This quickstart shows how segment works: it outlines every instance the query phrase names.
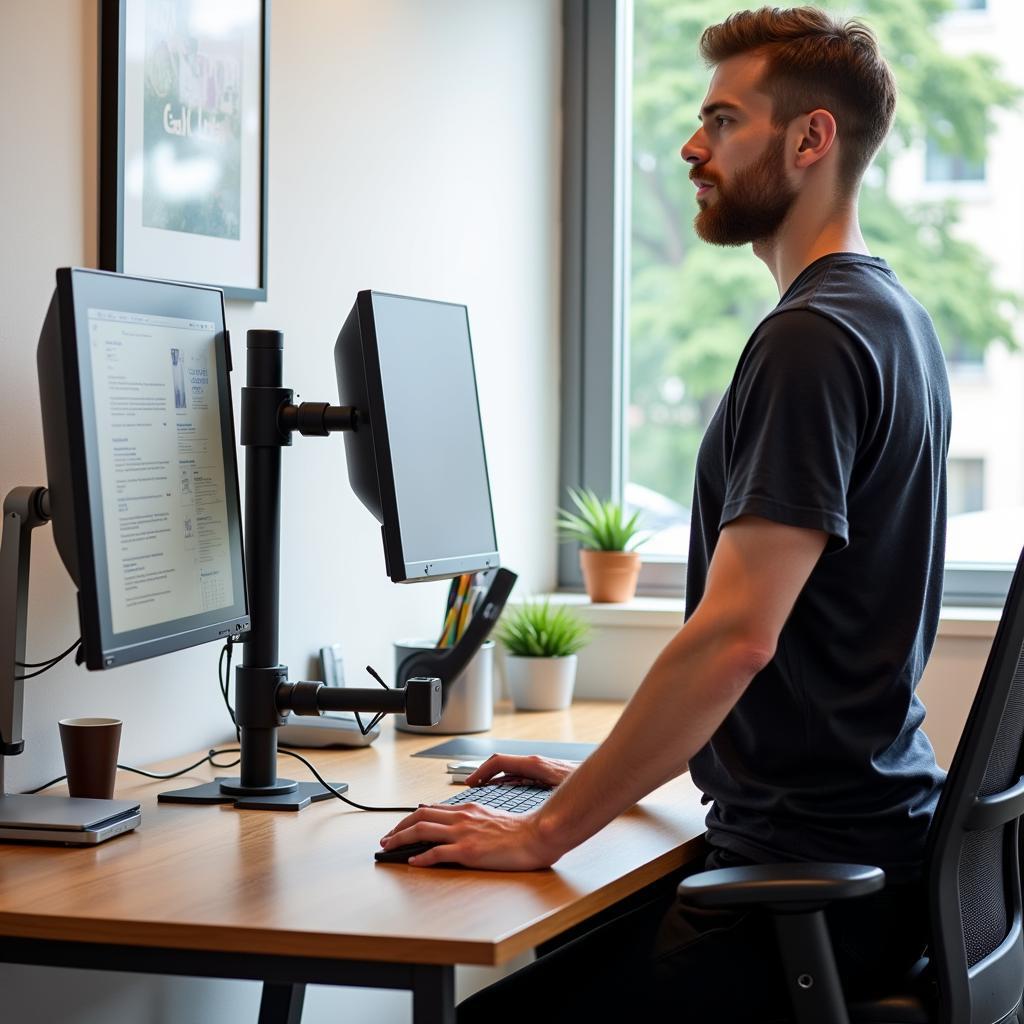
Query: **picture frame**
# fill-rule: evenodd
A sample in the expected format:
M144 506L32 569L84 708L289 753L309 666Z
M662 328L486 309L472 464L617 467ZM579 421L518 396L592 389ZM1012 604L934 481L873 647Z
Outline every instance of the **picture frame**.
M267 298L267 191L270 0L240 0L230 5L211 4L208 0L100 0L100 171L99 268L130 274L213 285L222 288L226 298L261 301Z

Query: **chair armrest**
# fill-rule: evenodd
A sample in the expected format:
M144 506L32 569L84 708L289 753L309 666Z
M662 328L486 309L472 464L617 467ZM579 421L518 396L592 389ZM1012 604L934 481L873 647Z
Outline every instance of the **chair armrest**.
M781 912L806 910L809 905L822 905L837 900L864 896L881 890L885 884L885 875L881 868L863 865L802 862L744 866L706 871L684 878L676 890L683 903L702 908L719 908L756 905L762 905Z

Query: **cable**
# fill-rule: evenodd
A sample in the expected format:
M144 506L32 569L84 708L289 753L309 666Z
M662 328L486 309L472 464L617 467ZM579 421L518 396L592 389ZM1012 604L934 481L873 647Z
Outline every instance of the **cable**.
M26 673L20 676L14 676L15 681L20 681L30 679L40 675L48 671L78 648L82 642L82 638L80 636L69 648L62 653L46 661L35 663L29 663L15 662L16 666L22 668L30 668L37 669L37 671Z
M41 662L33 663L15 662L16 666L22 668L39 668L49 666L55 664L67 656L81 644L83 638L79 637L73 644L62 653L58 655Z
M309 769L319 783L334 796L340 800L360 810L375 812L413 812L419 808L413 807L376 807L363 805L347 798L327 782L323 778L311 762L301 755L291 750L278 750L278 755L287 755L300 761Z
M229 636L221 651L218 663L218 677L220 688L225 705L236 731L236 740L240 743L240 729L236 720L235 712L230 703L228 692L230 683L230 671L232 651L234 637ZM227 659L227 667L225 673L224 668L225 654Z
M118 764L117 769L159 780L166 780L181 776L207 763L216 768L226 769L237 766L240 762L240 758L228 764L215 762L214 758L221 755L241 753L239 748L228 748L224 749L210 749L205 757L183 769L168 773L155 773L126 765ZM327 791L340 800L360 810L375 812L414 812L417 807L375 807L361 804L344 796L324 779L310 761L295 752L286 750L278 750L278 754L292 757L304 764ZM38 787L24 792L24 795L34 795L65 780L65 774Z
M218 763L213 759L220 754L240 753L234 749L228 749L222 750L210 749L204 758L185 768L169 773L155 773L123 764L116 764L117 769L159 780L165 780L175 778L185 774L209 762L213 767L225 769L236 766L240 763L239 759L227 764ZM31 790L24 791L23 795L34 795L65 780L67 776L63 775Z
M240 762L240 758L226 764L215 762L214 757L227 754L240 754L240 748L227 748L225 749L210 749L205 757L182 769L168 773L155 773L127 765L117 764L118 769L156 780L167 780L181 776L207 763L211 764L214 768L227 769L237 766ZM375 807L361 804L346 797L324 779L310 761L295 752L286 750L278 750L278 755L286 755L294 758L306 766L316 779L330 794L347 804L360 810L372 812L414 812L417 807ZM34 795L65 780L67 776L62 775L36 788L24 791L23 795Z
M384 717L386 713L382 711L376 714L369 724L364 727L358 711L354 713L359 728L363 736L368 734ZM382 687L386 690L390 689L373 667L367 664L366 670L378 683Z
M344 796L322 777L310 761L293 751L279 749L277 753L295 758L304 764L324 788L332 795L343 802L360 810L375 812L414 812L416 807L374 807L360 804ZM218 677L221 693L240 742L240 730L228 694L233 637L228 637L218 662ZM355 715L361 732L365 735L385 716L384 712L377 713L365 728L357 711ZM178 774L182 774L210 760L214 754L227 753L241 753L232 748L220 751L210 751L206 758ZM368 672L385 690L390 689L371 666L366 666ZM125 768L140 774L149 774L137 769ZM154 778L169 778L174 776L150 775ZM64 776L46 785L52 785L62 780ZM217 767L233 767L233 765L213 765ZM227 671L223 670L226 655Z

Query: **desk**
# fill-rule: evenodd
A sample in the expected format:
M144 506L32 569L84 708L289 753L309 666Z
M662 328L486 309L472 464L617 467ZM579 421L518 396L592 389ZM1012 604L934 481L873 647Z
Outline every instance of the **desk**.
M360 812L331 799L297 812L237 811L230 807L157 804L157 792L182 782L154 782L120 773L117 797L141 799L144 817L138 831L93 848L0 846L0 962L265 981L259 1023L299 1022L306 983L412 989L415 1024L454 1021L454 964L500 965L629 897L697 856L705 815L688 775L666 784L546 872L506 873L383 865L372 860L380 837L401 815ZM369 748L309 755L328 780L349 782L349 797L371 805L406 805L443 799L454 791L444 775L444 760L408 756L441 741L442 737L399 733L386 725L378 741ZM499 737L595 742L605 737L622 705L608 702L580 702L563 712L519 713L499 707L492 732ZM282 756L278 770L283 777L307 778L305 767ZM225 772L196 771L199 780ZM181 767L202 754L163 767Z

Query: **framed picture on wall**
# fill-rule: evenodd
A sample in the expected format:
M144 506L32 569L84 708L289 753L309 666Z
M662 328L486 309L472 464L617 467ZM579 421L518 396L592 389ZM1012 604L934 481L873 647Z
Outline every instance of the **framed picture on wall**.
M206 0L101 0L100 151L100 265L102 269L221 286L228 298L265 300L267 292L267 164L269 0L232 0L231 4Z

